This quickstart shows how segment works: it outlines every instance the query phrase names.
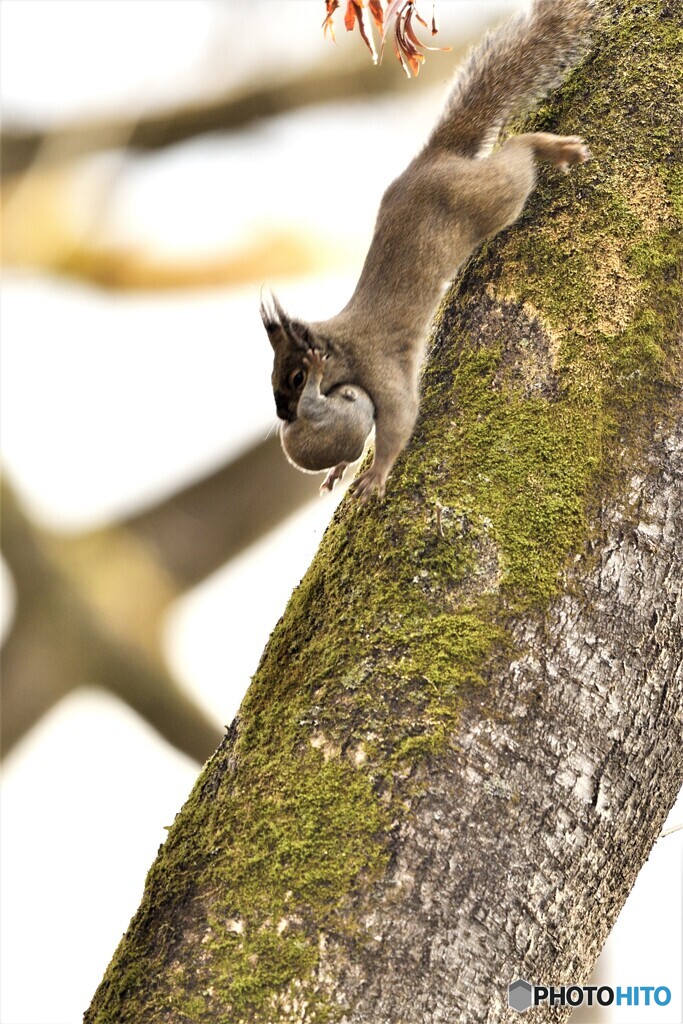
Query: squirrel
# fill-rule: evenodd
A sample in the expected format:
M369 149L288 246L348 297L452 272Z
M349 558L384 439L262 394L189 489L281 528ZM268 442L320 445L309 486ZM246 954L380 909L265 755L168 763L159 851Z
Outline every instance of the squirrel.
M321 488L331 489L350 463L358 459L375 420L374 462L354 481L355 496L365 503L374 493L383 498L387 477L412 433L419 408L419 374L430 324L447 285L477 246L517 220L536 181L535 161L547 161L564 171L591 158L581 137L532 132L509 137L498 150L491 151L501 128L515 114L524 111L562 80L563 74L581 55L594 14L595 0L534 0L529 13L521 13L482 40L472 51L455 77L443 111L423 149L383 194L369 251L354 293L340 313L320 323L290 318L274 295L270 304L261 301L261 316L274 352L272 382L277 414L282 423L281 440L288 459L304 471L330 470Z

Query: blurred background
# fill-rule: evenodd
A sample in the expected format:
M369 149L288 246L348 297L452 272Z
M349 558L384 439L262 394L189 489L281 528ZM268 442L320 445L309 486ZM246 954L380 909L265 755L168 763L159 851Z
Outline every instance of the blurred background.
M78 1022L141 896L147 869L199 771L238 708L268 636L311 559L341 494L317 498L319 479L296 473L280 453L269 381L271 353L258 313L261 286L273 286L287 309L313 319L332 315L347 301L359 273L381 193L414 154L431 125L456 61L480 32L524 3L438 0L436 43L454 52L429 54L418 78L408 82L389 47L381 68L374 67L358 33L343 30L343 6L335 17L337 44L323 38L324 0L92 0L1 0L0 9L2 120L2 568L2 944L0 1021L4 1024L70 1024ZM671 986L673 1002L647 1020L681 1021L681 831L658 841L608 944L600 968L603 983ZM583 1016L588 1020L644 1024L643 1009ZM681 801L668 824L683 822ZM430 21L433 5L423 0L420 11Z

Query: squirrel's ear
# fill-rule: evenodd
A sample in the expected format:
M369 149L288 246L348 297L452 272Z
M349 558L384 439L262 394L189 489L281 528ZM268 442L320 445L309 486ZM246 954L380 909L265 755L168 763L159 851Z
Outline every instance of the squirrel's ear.
M295 349L299 349L305 352L312 347L316 347L314 337L307 325L299 321L293 321L285 312L275 294L271 291L270 304L266 303L262 296L260 307L261 317L272 346L275 349L285 342Z
M262 319L270 342L273 349L277 348L284 338L284 333L280 325L274 321L268 319L262 309Z
M290 319L284 310L280 302L275 293L271 291L271 297L275 318L287 333L290 323Z
M282 308L273 294L271 292L271 305L267 304L263 297L262 293L260 305L260 312L263 324L266 330L271 346L275 349L285 339L285 335L279 313L282 312Z

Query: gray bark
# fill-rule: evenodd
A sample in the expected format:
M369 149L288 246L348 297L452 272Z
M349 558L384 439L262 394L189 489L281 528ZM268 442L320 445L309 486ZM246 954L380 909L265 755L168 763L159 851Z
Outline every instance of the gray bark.
M340 1004L357 1008L345 1018L353 1022L400 1021L404 1024L517 1021L520 1015L507 1009L507 984L521 978L540 984L586 984L598 954L683 782L683 641L683 421L674 430L659 433L621 500L606 502L599 515L599 531L570 574L565 592L540 619L526 618L513 631L520 653L496 679L495 692L468 706L449 755L420 773L421 794L399 831L391 871L359 912L372 942L363 957L337 971L346 958L336 944L326 952L326 968Z

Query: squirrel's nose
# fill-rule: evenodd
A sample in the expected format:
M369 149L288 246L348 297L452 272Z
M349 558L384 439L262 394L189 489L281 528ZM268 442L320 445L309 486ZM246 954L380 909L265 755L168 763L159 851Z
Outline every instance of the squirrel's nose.
M279 392L276 392L274 396L275 400L277 417L287 422L293 422L296 417L294 413L290 408L289 402L286 396Z

